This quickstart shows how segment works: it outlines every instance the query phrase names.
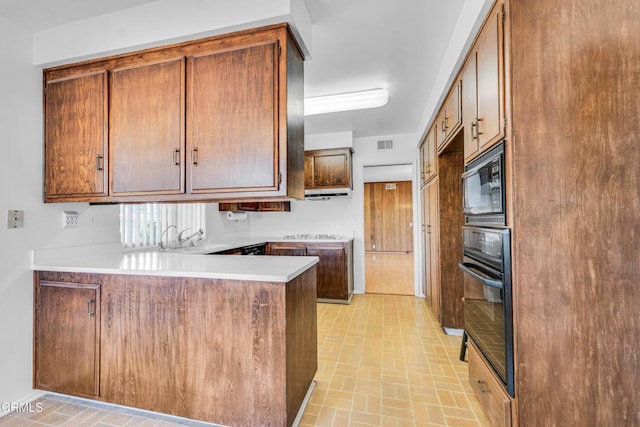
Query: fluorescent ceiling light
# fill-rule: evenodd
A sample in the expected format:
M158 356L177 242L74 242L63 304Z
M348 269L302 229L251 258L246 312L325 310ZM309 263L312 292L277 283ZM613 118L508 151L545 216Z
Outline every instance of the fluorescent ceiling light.
M370 90L307 98L304 101L305 116L335 112L381 107L387 104L388 100L388 91L385 89L375 89Z

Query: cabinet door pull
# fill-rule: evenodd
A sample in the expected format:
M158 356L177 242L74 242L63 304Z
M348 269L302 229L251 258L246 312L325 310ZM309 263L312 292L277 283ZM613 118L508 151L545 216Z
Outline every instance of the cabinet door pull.
M93 310L93 306L95 302L95 299L87 299L87 316L89 317L93 317L91 316L95 315L95 311Z
M99 171L103 171L104 169L104 160L103 155L99 154L96 154L96 170Z
M477 379L476 382L480 391L482 394L486 394L488 391L484 385L484 381Z
M180 150L176 148L176 149L173 150L173 164L176 165L180 165Z
M472 140L477 140L478 138L478 133L477 126L478 128L478 123L477 121L473 121L471 124L471 134Z
M193 165L197 165L198 163L198 148L196 147L194 148L193 148L191 152L192 162Z

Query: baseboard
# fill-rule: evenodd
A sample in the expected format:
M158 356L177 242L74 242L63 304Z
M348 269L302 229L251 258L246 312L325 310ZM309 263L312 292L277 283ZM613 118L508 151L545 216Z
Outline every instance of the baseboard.
M9 402L0 402L0 418L7 415L11 413L15 410L16 406L20 408L24 408L30 403L43 396L47 393L40 390L33 390L32 392L25 396L15 401Z
M316 385L316 381L314 380L313 380L310 385L301 405L292 425L292 427L298 427L303 415L306 408L310 400L313 391Z

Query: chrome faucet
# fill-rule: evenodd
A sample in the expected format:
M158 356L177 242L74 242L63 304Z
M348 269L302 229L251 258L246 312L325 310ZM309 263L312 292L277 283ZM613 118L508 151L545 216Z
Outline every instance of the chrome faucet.
M174 228L177 230L177 227L174 225L170 225L168 226L167 226L163 232L162 232L160 241L158 244L158 245L161 250L165 250L167 249L164 243L164 236L172 226Z
M193 233L186 237L182 237L185 232L189 230L190 230L190 228L186 228L179 233L178 238L178 247L182 247L182 246L185 242L190 241L190 246L195 246L194 242L190 239L192 239L196 237L202 238L200 237L204 234L204 230L200 229L196 232Z

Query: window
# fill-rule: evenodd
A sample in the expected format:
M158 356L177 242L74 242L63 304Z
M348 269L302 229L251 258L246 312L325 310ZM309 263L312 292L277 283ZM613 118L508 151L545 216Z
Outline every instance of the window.
M162 238L164 244L176 242L179 233L186 230L185 236L201 230L205 233L202 237L206 237L206 205L202 203L184 204L167 204L154 203L150 204L120 204L120 227L121 241L124 248L139 248L153 246L159 244Z

